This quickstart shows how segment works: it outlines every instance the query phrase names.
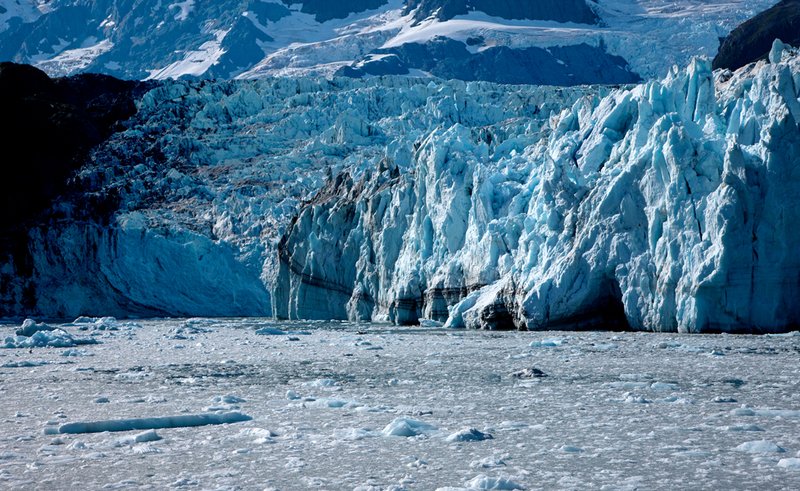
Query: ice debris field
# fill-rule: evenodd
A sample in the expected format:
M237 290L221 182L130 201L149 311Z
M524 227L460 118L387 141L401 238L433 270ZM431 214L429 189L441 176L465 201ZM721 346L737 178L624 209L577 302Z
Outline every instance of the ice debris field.
M593 332L485 332L338 322L280 322L264 319L184 319L123 322L110 318L84 318L68 324L51 325L33 322L0 326L0 405L0 489L356 489L360 490L509 489L800 489L800 369L797 364L800 337L795 334L755 336ZM22 342L38 336L40 343Z

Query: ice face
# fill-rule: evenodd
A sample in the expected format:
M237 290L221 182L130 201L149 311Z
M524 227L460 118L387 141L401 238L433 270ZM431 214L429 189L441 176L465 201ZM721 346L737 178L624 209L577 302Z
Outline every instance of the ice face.
M798 58L795 52L736 72L712 73L709 62L697 59L686 70L673 72L664 80L617 91L604 98L586 97L554 116L535 142L497 158L503 143L477 138L471 129L460 124L434 129L415 151L413 171L394 175L390 169L380 169L353 182L341 177L302 209L280 245L281 269L274 290L276 315L292 317L344 317L414 324L422 317L446 322L451 327L511 328L629 328L662 331L773 331L796 327L800 321L797 248L800 238L794 224L800 217L792 204L798 199L796 163L800 157Z
M196 315L215 316L272 314L269 288L278 272L276 247L302 201L313 198L330 176L382 168L398 174L412 170L416 144L430 137L433 129L458 123L486 139L487 129L496 126L493 138L503 140L498 156L519 151L534 140L549 114L589 93L606 94L607 88L570 88L511 87L482 83L443 82L406 78L332 81L302 78L258 81L157 83L138 103L138 114L98 150L75 178L75 194L59 203L53 213L72 218L30 230L24 258L0 260L0 283L6 286L1 309L5 315L39 315L73 319L80 315ZM108 221L98 217L98 203L115 203Z
M707 61L699 60L659 81L613 90L607 87L556 88L439 81L397 77L364 80L299 78L256 81L159 83L139 101L139 113L101 147L77 177L83 192L58 205L58 217L87 217L94 195L117 197L119 206L110 223L71 219L30 231L30 276L21 281L13 259L0 266L8 312L73 318L78 315L273 315L290 318L374 320L416 325L421 319L456 327L551 329L556 328L625 328L690 332L784 330L799 324L796 245L797 181L800 57L788 48L772 60L733 72L712 72Z

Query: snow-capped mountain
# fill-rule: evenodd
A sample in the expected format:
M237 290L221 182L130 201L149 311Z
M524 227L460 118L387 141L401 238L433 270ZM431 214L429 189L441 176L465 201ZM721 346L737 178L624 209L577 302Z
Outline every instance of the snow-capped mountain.
M142 2L127 0L0 0L0 59L34 64L54 76L93 71L131 79L193 77L214 78L256 78L272 76L341 75L355 77L395 74L516 83L541 83L564 85L591 83L625 83L662 76L675 64L685 65L693 55L715 56L721 38L742 21L774 4L776 0L534 0L349 0L345 1L245 0Z
M0 277L2 315L266 315L296 318L386 320L402 324L430 318L455 326L499 328L614 327L675 331L779 331L800 326L798 236L800 133L800 53L776 43L768 60L737 70L712 72L709 61L697 60L659 80L617 90L606 86L562 88L392 77L359 80L306 78L235 81L162 81L137 98L138 113L88 157L61 201L26 232L25 240L3 249Z

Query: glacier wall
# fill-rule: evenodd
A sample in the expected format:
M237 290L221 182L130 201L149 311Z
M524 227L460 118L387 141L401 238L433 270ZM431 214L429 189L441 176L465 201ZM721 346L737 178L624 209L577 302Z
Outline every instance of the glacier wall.
M591 94L522 133L531 139L512 150L496 140L504 125L480 129L459 123L438 126L417 142L408 168L389 159L362 175L339 175L303 206L278 245L280 261L273 289L273 313L288 318L344 318L414 324L422 317L441 321L452 327L549 329L628 327L641 330L693 332L766 332L800 328L800 221L800 57L796 51L776 48L769 60L734 72L712 72L709 61L695 60L686 70L674 70L663 80L615 91L604 98Z
M430 318L454 327L551 329L620 328L698 332L765 332L799 328L800 268L798 261L798 163L800 159L800 54L777 44L769 60L735 71L712 72L707 61L697 60L684 70L675 69L663 80L630 87L543 87L391 77L331 80L308 78L218 82L202 81L159 81L137 102L138 112L96 150L76 174L65 197L0 258L0 316L155 315L273 315L290 318L330 318L389 321L406 325Z
M347 172L355 176L391 162L404 174L413 171L415 148L434 130L458 124L471 128L477 137L492 128L496 158L519 151L539 138L536 131L550 116L587 94L608 94L610 88L505 86L481 82L448 82L402 77L359 80L302 78L220 82L194 81L159 82L137 102L138 111L121 129L95 150L74 178L69 191L8 255L0 252L0 316L40 316L70 319L78 315L151 316L157 315L264 316L274 311L270 291L278 271L277 251L281 236L301 205L315 196L329 178Z

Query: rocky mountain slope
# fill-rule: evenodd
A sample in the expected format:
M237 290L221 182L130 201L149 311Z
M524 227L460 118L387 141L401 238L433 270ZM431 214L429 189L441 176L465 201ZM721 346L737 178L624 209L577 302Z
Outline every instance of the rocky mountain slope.
M339 1L247 0L143 2L124 0L29 0L0 0L0 59L33 64L54 76L94 71L129 79L194 77L209 78L257 78L280 75L302 76L335 74L354 77L395 74L515 83L542 83L566 85L589 83L627 83L665 75L673 64L685 65L693 55L715 55L721 38L742 21L773 5L775 0L681 0L677 2L662 0L355 0Z
M608 327L674 331L779 331L797 327L800 318L797 214L800 147L800 54L776 45L768 61L731 71L711 72L710 62L698 60L658 81L624 88L500 86L484 82L434 81L409 77L159 82L136 101L137 113L95 150L73 178L78 190L67 194L29 230L23 246L0 253L1 316L38 315L66 318L79 315L270 315L294 318L343 318L413 324L426 317L453 326L526 329ZM92 196L115 196L115 208L92 219ZM30 261L20 270L20 252Z
M761 59L766 59L775 39L779 39L794 46L800 45L800 0L783 0L775 6L759 14L736 28L723 41L713 63L714 68L721 68L736 69Z

